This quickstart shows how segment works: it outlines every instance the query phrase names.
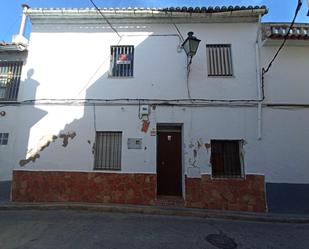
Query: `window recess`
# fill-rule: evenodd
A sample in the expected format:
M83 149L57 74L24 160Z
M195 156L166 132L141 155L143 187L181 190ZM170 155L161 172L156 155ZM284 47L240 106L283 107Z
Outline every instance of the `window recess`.
M238 178L243 177L242 156L241 157L242 147L242 140L211 140L211 156L212 176L216 178Z
M97 170L121 170L121 160L122 138L122 132L97 132L96 134L95 151L95 162L94 169Z
M110 76L115 77L133 77L134 51L134 46L112 46L111 49L111 63Z
M233 76L232 56L231 51L231 45L229 44L208 44L210 45L206 45L207 57L207 62L208 76Z
M9 133L0 133L0 145L7 145L8 143L8 141Z
M21 72L22 68L22 62L20 61L8 62L10 61L0 61L0 101L16 101L17 99L19 89Z

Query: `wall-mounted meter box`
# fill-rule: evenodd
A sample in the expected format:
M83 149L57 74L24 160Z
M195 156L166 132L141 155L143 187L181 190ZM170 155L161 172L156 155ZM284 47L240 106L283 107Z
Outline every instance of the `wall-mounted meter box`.
M143 115L149 115L150 110L148 105L141 105L140 110L140 114Z
M128 149L142 149L142 139L140 138L128 138L127 145L128 145Z

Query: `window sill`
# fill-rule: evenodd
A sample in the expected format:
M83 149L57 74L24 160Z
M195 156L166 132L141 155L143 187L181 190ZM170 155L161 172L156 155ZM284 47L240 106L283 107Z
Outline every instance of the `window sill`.
M114 76L108 75L107 78L112 79L131 79L135 77L133 76Z
M225 76L217 75L219 76L210 75L212 76L208 75L206 76L209 78L225 78L230 79L235 78L237 77L233 75L231 76Z
M211 176L211 180L245 180L245 176L237 176L233 177L227 176Z
M118 172L122 170L120 169L115 169L101 168L95 168L92 170L100 172L111 172L115 171Z
M8 104L16 105L14 104L19 104L21 103L16 100L10 100L0 99L0 104L7 104L10 105Z

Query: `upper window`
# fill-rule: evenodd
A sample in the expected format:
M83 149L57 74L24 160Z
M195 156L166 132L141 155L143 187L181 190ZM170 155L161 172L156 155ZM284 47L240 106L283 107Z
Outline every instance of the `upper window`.
M211 155L212 175L213 177L234 178L238 178L243 176L242 168L241 164L240 148L242 148L242 144L241 140L211 140Z
M231 51L231 45L229 44L209 44L211 45L206 45L207 55L208 76L233 76L232 58Z
M112 46L111 49L111 76L116 77L131 77L133 76L133 72L134 52L134 46Z
M22 62L18 61L14 62L0 61L0 101L10 100L17 100L18 92L19 88L21 71L22 67Z
M122 137L122 132L97 132L96 135L96 139L95 160L95 164L94 169L101 170L99 169L108 170L120 170L121 168L121 159Z
M9 133L0 133L0 145L7 145L8 141Z

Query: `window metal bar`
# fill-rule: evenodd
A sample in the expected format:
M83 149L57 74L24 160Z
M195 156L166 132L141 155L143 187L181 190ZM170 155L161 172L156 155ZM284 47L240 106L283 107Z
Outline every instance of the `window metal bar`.
M118 74L117 76L123 76L123 64L118 64L118 69L119 67ZM119 57L122 53L123 48L122 47L118 47L118 55L117 59L119 60Z
M134 46L131 46L131 56L130 71L130 76L133 77L134 63Z
M224 50L224 60L225 70L226 74L230 74L229 68L228 57L227 59L228 55L227 53L228 49L225 45Z
M15 63L11 65L11 71L12 73L10 77L11 77L7 91L8 93L8 99L11 99L15 97L14 95L15 85L15 81L17 74L17 63Z
M127 77L127 64L123 64L123 76L126 77ZM128 55L127 52L127 47L123 47L123 54Z
M215 75L215 61L214 52L214 48L213 47L209 48L211 49L211 62L213 70L212 71L212 75Z
M130 61L130 63L126 65L126 73L127 77L131 76L131 67L132 59L131 54L132 56L132 51L131 47L127 47L127 51L128 57Z
M117 60L119 59L120 49L120 47L117 47L116 58L116 76L120 76L120 72L121 68L119 64L117 64Z
M224 46L220 46L220 58L221 64L220 62L221 70L222 74L225 75L226 73L224 62Z
M105 149L104 160L105 158L104 163L104 167L108 168L109 170L110 168L110 164L108 163L109 161L109 155L110 151L109 150L110 135L111 134L107 133L105 135Z
M224 74L222 70L222 66L221 53L221 47L223 46L218 45L218 58L219 70L219 74L222 75Z
M116 153L115 141L116 143L116 138L117 138L115 133L113 133L113 138L111 143L112 145L112 151L114 151L114 153L112 153L111 162L112 167L115 168L116 164L115 161L116 157L115 159L116 154L115 151Z
M231 75L233 74L232 61L232 57L231 50L231 46L227 47L230 49L228 49L229 63L230 61L229 66L229 75L233 76Z
M116 149L117 153L117 167L120 168L121 164L120 166L121 160L121 148L122 150L121 145L121 136L118 136L117 143L117 151Z
M209 48L206 44L206 54L207 64L207 68L208 76L211 72L210 55Z

